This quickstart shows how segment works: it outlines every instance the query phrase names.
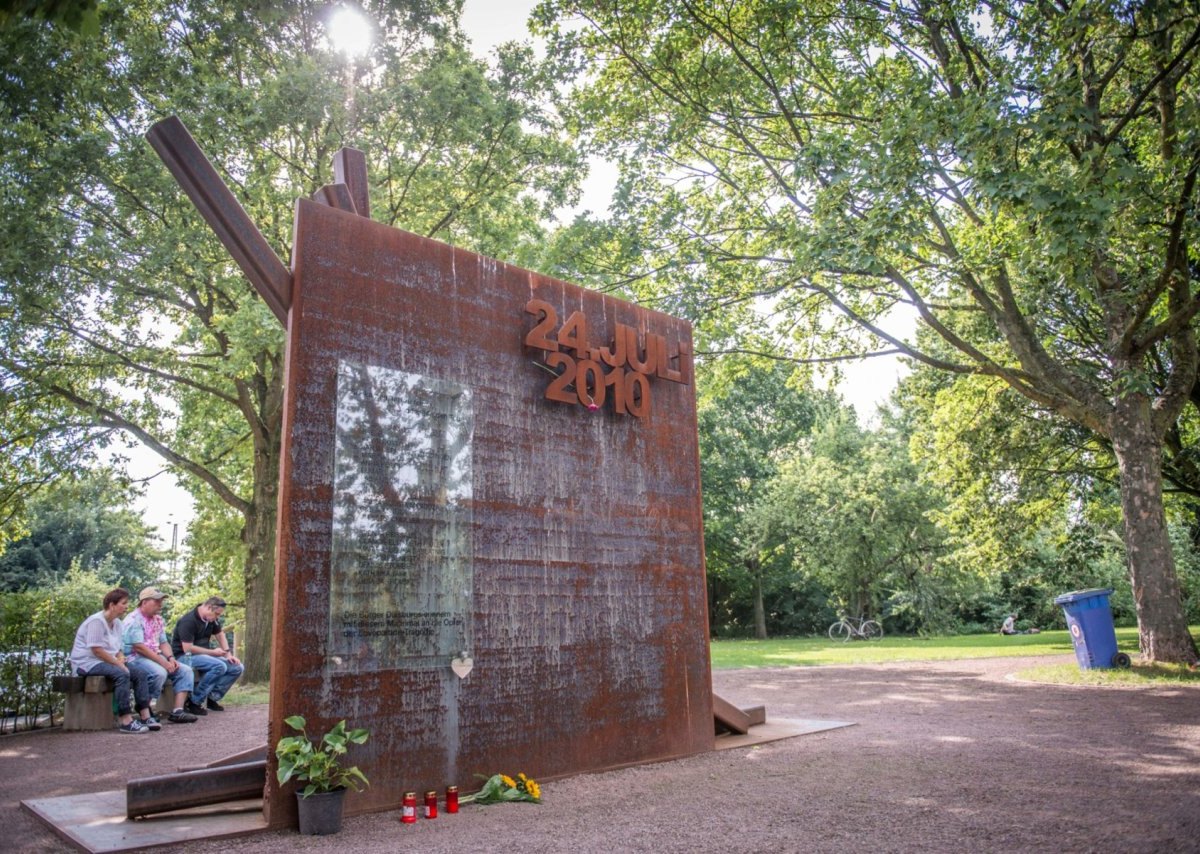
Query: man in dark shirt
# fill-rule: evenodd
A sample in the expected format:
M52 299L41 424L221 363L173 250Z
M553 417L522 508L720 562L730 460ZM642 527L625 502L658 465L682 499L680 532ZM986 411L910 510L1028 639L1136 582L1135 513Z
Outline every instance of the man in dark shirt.
M176 624L172 637L172 649L177 659L193 669L198 680L185 707L186 712L196 715L205 716L208 710L225 711L219 702L244 671L240 661L233 653L219 620L227 605L221 597L211 597L180 618ZM217 647L211 648L210 641L215 639Z

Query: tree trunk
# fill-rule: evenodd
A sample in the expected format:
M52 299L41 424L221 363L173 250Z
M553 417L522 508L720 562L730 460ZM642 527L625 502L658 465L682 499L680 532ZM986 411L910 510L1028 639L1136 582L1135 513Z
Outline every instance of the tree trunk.
M246 670L244 679L249 682L264 682L268 680L272 640L280 456L282 429L282 403L283 389L281 372L277 371L267 385L262 408L262 431L254 435L253 496L246 514L242 537L247 549L244 571L246 597L245 608L246 619L245 634L246 639L241 657Z
M1162 494L1162 443L1155 434L1149 397L1142 394L1127 394L1117 399L1112 419L1113 447L1120 471L1120 487L1128 565L1138 619L1141 655L1154 662L1193 663L1198 660L1197 648L1188 631L1181 592L1168 534Z
M763 598L763 589L761 573L761 568L757 560L747 560L746 565L750 572L753 579L753 607L755 638L763 641L768 637L765 618L765 610Z
M249 682L266 682L269 676L273 614L277 507L275 501L278 490L277 479L266 483L256 480L254 509L246 515L243 536L247 551L244 569L246 598L245 607L246 622L245 641L239 654L246 669L244 679Z

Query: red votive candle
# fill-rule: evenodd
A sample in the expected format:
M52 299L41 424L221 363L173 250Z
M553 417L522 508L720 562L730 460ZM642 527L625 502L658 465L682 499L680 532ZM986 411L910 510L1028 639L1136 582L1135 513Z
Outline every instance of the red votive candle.
M457 786L447 786L445 794L446 812L449 814L457 813L459 810L459 795Z
M424 815L426 819L432 819L436 818L438 813L437 808L437 795L436 791L428 791L425 795L425 811Z
M401 823L416 823L416 792L408 792L403 795Z

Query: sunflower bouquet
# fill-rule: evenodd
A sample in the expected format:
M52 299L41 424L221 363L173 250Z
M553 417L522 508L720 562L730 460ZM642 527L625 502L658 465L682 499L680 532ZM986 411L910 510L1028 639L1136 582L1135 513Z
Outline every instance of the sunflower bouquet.
M482 775L476 775L486 780L480 791L461 800L465 803L487 804L509 802L521 802L540 803L541 791L539 784L533 779L528 777L523 773L519 773L515 779L503 773L486 778Z

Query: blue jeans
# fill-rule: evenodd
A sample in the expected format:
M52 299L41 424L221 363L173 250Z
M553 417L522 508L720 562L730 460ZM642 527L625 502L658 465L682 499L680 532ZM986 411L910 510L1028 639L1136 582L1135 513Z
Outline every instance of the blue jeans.
M209 698L218 701L223 698L229 689L245 670L241 664L232 664L221 658L198 654L179 656L180 661L189 666L199 675L199 681L192 693L191 701L196 704L202 704Z
M78 676L107 676L113 679L118 715L122 716L131 714L130 699L130 688L132 684L136 708L139 712L150 705L147 679L144 672L131 669L127 670L105 662L99 662L87 670L78 668Z
M169 673L158 663L139 655L127 661L127 665L132 673L135 669L144 673L147 679L148 695L151 701L157 700L160 696L164 685L169 680L176 692L191 692L194 684L194 678L193 671L188 665L180 663L174 673Z

